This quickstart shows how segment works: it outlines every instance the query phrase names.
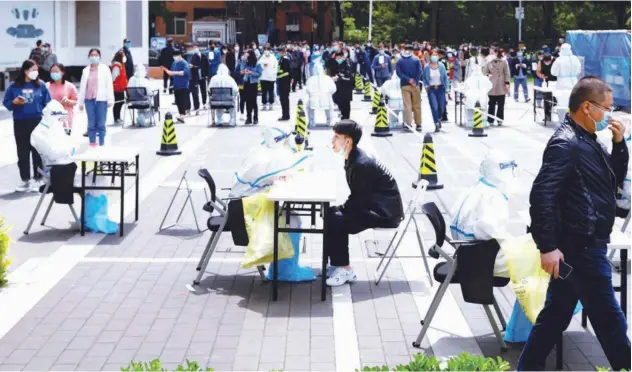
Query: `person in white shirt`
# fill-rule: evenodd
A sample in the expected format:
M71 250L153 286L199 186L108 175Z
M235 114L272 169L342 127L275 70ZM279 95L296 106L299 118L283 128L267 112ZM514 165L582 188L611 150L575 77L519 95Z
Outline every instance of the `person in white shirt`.
M236 99L239 92L239 87L235 81L230 75L230 72L228 68L225 64L220 64L217 71L217 74L211 78L209 85L209 89L218 88L231 88L231 97L224 97L228 100L232 99L233 103L233 107L229 110L230 114L230 126L236 126ZM221 116L225 109L214 109L211 114L216 116L216 122L221 122Z
M325 74L323 66L319 63L314 66L313 75L307 81L306 86L306 90L309 96L308 103L308 127L312 129L315 125L315 109L324 109L326 114L328 127L332 125L331 119L334 106L332 97L337 89L336 85L332 78Z
M269 46L266 46L263 54L258 62L262 67L262 74L260 78L262 103L262 111L271 110L274 103L274 86L276 81L278 62L276 58L272 53Z

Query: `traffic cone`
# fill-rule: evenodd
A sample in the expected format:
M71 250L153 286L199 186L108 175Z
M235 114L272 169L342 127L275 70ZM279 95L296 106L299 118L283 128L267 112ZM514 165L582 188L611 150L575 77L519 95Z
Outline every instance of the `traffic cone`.
M363 101L367 102L371 102L371 86L369 81L367 80L369 79L363 79L364 81L364 94Z
M257 90L258 88L258 93L256 94L261 95L262 93L261 82L258 83L258 86Z
M484 131L483 116L481 110L480 112L481 106L478 100L475 105L475 109L474 111L473 118L472 133L469 134L469 137L487 137L487 135Z
M176 137L175 127L173 121L172 115L169 111L165 116L162 138L161 141L160 150L155 153L158 155L168 156L171 155L180 155L181 153L178 148Z
M362 94L363 90L363 86L362 79L360 75L361 74L356 73L355 76L355 93L358 94Z
M300 137L304 138L305 150L309 150L313 149L309 145L308 139L309 133L307 127L307 123L306 116L304 110L301 110L297 116L297 121L296 119L297 127L297 134L295 140L299 146L298 139Z
M391 134L388 120L386 106L385 108L384 103L381 99L377 108L377 114L373 133L371 133L372 136L381 137L385 137L392 136L392 132Z
M372 110L371 114L376 114L378 109L378 107L381 101L381 93L379 89L374 89L373 92L372 106Z
M421 180L427 180L429 183L427 187L427 190L442 189L444 186L438 182L438 176L432 137L428 132L424 137L420 167L418 180L411 185L416 189L418 184Z

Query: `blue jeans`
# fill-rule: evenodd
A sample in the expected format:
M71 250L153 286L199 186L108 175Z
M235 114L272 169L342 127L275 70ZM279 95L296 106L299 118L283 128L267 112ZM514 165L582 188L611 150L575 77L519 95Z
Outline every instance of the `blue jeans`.
M430 105L432 113L434 123L439 123L445 110L446 103L445 94L445 88L443 85L439 85L436 89L432 85L427 92Z
M542 87L544 81L536 76L534 78L534 85L537 87ZM539 104L542 102L542 95L540 92L536 92L535 94L535 98L538 105Z
M106 131L105 122L106 124L108 106L107 108L107 101L85 100L85 106L88 122L88 135L90 144L96 143L96 137L98 132L99 140L99 145L103 147L104 143Z
M524 94L525 101L529 99L529 96L526 77L514 77L514 99L517 101L519 97L519 86L522 86L523 96Z
M544 370L546 359L555 344L559 341L563 331L568 327L578 300L582 302L598 339L613 370L630 369L630 342L627 336L627 326L625 317L616 298L612 282L612 270L606 255L606 242L601 242L594 246L573 248L564 250L565 260L573 269L566 280L551 278L544 307L538 316L520 357L517 368L519 371L528 370Z

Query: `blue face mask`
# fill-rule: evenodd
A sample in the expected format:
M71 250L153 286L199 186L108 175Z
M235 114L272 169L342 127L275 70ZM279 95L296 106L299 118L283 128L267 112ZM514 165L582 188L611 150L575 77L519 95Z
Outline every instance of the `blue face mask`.
M131 43L125 43L125 47L130 48L131 48Z
M592 119L595 124L595 131L600 131L606 129L608 126L608 120L612 112L608 111L604 111L601 109L604 112L603 119L597 122L598 121L594 120L590 115L591 121Z
M431 55L431 61L436 63L436 61L437 63L439 59L438 56L433 55L432 57Z
M280 59L281 55L279 53L275 53L275 57L278 59Z
M385 51L383 50L379 50L379 54L382 55L386 54L385 53Z
M98 64L100 61L100 57L98 56L90 56L89 59L90 63L93 64Z
M344 59L336 59L336 61L338 64L342 64L344 61Z
M58 81L61 80L62 76L63 75L59 72L52 72L50 75L52 80L54 81Z

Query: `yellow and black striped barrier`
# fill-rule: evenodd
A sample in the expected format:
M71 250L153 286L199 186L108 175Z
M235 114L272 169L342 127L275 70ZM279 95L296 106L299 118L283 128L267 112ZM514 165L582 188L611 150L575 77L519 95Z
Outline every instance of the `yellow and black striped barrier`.
M373 87L373 91L372 108L371 114L376 114L378 110L378 108L382 99L380 89L376 87Z
M387 111L385 106L383 100L380 100L377 109L377 114L373 133L371 133L372 136L381 137L385 137L392 136L387 115Z
M472 133L469 134L469 137L487 137L487 135L484 131L483 114L482 116L481 107L478 100L475 105L475 109L473 115Z
M178 150L178 146L177 144L175 126L174 126L172 114L169 111L165 116L162 137L161 141L160 150L156 152L158 156L159 155L167 156L172 155L180 155L181 151Z
M438 176L433 142L432 137L428 132L424 137L418 180L412 184L415 189L421 180L425 180L429 182L427 190L442 189L444 186L438 182Z
M297 133L295 139L296 144L299 151L303 151L303 143L305 150L313 150L309 145L308 137L309 133L307 127L307 122L305 112L301 109L297 116L296 121L296 131Z
M360 74L356 73L355 76L355 93L358 94L362 94L363 92L363 83Z
M371 86L369 80L365 78L363 78L364 82L364 92L363 101L366 102L371 102Z
M299 99L297 105L296 113L295 117L296 117L295 127L293 133L294 134L298 133L297 132L298 124L301 111L305 110L304 109L304 105L302 99Z

